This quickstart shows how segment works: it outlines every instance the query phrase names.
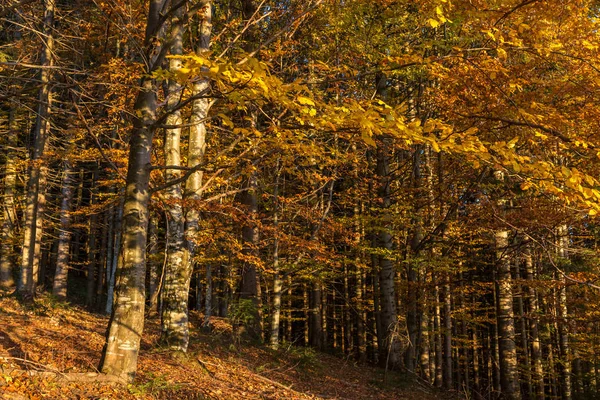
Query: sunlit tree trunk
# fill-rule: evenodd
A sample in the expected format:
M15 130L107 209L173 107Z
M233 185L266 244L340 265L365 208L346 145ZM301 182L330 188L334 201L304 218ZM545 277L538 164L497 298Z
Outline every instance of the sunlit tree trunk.
M186 205L185 214L185 228L184 232L186 255L186 262L180 278L180 293L182 297L187 295L193 270L199 231L200 217L199 207L202 196L203 171L195 171L188 178L185 185L184 197ZM209 97L210 93L210 81L202 77L192 84L192 94L194 98L191 109L187 159L189 168L195 168L203 162L206 146L206 136L207 132L205 120L208 115L210 104ZM198 23L198 32L196 54L203 55L209 50L212 31L212 1L204 1L204 7L197 13ZM206 308L204 325L208 327L212 306ZM211 272L207 264L205 272L207 283ZM186 328L188 318L186 310L185 319Z
M64 167L61 193L62 197L60 213L60 226L58 244L58 251L56 267L53 284L53 295L62 300L66 299L70 250L71 232L71 219L70 215L74 190L72 177L73 173L73 169L69 160L66 160Z
M162 63L160 48L151 48L157 36L162 28L161 13L164 7L164 0L151 0L150 5L145 36L146 57L149 63L148 70L141 79L139 90L132 114L134 118L130 141L129 161L127 174L122 227L122 246L117 273L117 282L113 308L99 369L104 373L116 376L128 382L132 382L135 376L144 322L147 230L148 226L148 206L150 198L149 185L152 145L155 127L157 104L157 85L148 73Z
M184 241L184 220L181 184L177 183L166 189L164 195L166 201L169 205L167 211L168 222L167 253L164 275L164 283L161 293L162 306L161 311L162 342L172 350L187 351L189 341L188 320L188 301L189 279L191 275L190 267L191 263L186 260L187 254ZM182 122L181 112L179 105L183 87L174 79L170 79L168 85L167 108L168 116L166 120L165 139L164 149L166 166L180 167L181 163L180 150L181 126ZM176 57L183 55L184 11L181 7L174 14L171 20L171 47L170 52L173 57L169 59L169 70L176 76L182 65L182 60ZM180 169L166 169L165 178L167 182L180 178Z
M572 382L571 351L569 337L569 321L567 305L567 277L562 277L558 294L558 312L559 316L558 327L560 354L560 363L562 367L561 376L561 390L563 400L571 400L572 396ZM568 260L569 234L567 225L560 225L557 230L558 240L558 254L562 264L566 264Z
M51 67L53 63L53 52L54 46L53 31L55 7L55 0L45 0L45 6L42 36L44 42L41 59L40 82L41 86L39 91L36 123L33 135L33 145L28 172L26 195L25 216L22 255L20 270L20 275L17 287L18 292L24 299L30 299L34 297L37 278L34 274L34 261L36 257L36 231L39 225L38 218L41 218L39 207L40 184L44 171L43 162L45 147L50 128L50 123L49 119L52 101L51 87L52 71Z

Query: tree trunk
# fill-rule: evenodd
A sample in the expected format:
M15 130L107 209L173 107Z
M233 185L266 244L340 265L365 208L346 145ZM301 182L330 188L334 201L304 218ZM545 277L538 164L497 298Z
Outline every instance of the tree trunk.
M146 261L146 253L148 218L148 206L150 198L149 185L152 145L156 120L157 100L157 86L149 74L162 63L160 49L160 37L156 40L162 29L161 13L164 7L164 0L152 0L150 4L145 35L146 58L149 63L148 69L141 79L139 91L133 111L134 121L130 141L130 150L123 211L122 232L122 246L119 258L114 306L110 321L99 370L104 373L116 376L128 382L132 382L135 376L142 332L144 324Z
M310 313L309 314L309 340L310 346L321 350L323 346L323 333L322 326L323 328L322 299L322 293L320 283L314 282L310 293L309 300Z
M93 306L95 299L95 290L97 263L97 256L98 256L96 235L98 231L97 227L98 221L98 216L97 212L93 212L89 219L88 232L88 243L87 266L86 304L89 308ZM98 164L96 164L93 172L90 192L91 190L90 206L95 205L97 200L96 187L99 174Z
M270 338L269 342L271 347L276 350L279 345L280 319L281 311L281 303L283 282L283 278L281 275L279 263L279 182L280 174L279 165L276 166L276 176L273 197L274 195L273 225L274 233L273 256L273 268L274 274L273 281L273 306Z
M36 252L36 231L39 223L37 219L41 217L39 210L40 183L46 170L43 167L44 150L50 128L50 111L52 102L51 85L51 68L41 68L40 73L40 79L41 85L38 97L38 106L36 122L33 136L34 136L27 181L24 231L20 277L17 288L18 293L25 299L32 299L35 295L36 277L34 273L34 261L38 256ZM51 67L53 63L53 50L54 46L53 33L55 6L55 0L45 0L44 20L42 29L44 44L40 64L44 67Z
M443 387L448 390L453 389L453 369L452 346L452 303L450 273L446 273L443 295L444 303L443 311L444 331L443 337L444 341L443 350Z
M117 209L112 211L112 215L113 221L112 225L113 229L112 235L109 234L109 239L113 244L111 254L110 261L107 265L107 298L105 310L106 314L111 314L113 309L116 274L119 262L119 258L121 250L122 236L122 223L124 208L124 198L120 199Z
M148 308L149 306L148 315L155 316L157 312L158 297L159 293L158 292L160 284L159 280L161 271L160 267L161 263L159 259L159 247L158 228L159 218L154 212L150 218L148 230L148 258L149 256L148 265L149 270L148 275L149 280L148 285L148 292L147 296L148 300Z
M200 214L198 210L202 196L202 184L203 176L202 171L196 171L189 176L186 182L184 196L186 205L184 230L185 250L185 262L179 278L179 289L181 305L185 305L185 313L181 313L182 323L185 323L186 335L188 335L187 330L188 317L187 306L187 294L189 290L192 272L193 272L199 228ZM188 168L195 168L203 162L206 144L206 125L204 121L208 115L209 107L208 91L210 90L210 82L206 79L200 79L192 85L192 95L196 97L192 103L192 110L190 118L190 125L188 147ZM212 1L207 1L199 14L198 45L195 53L202 56L209 48L212 31ZM207 282L211 273L207 264L206 269ZM209 323L211 315L205 315L205 323ZM212 289L207 284L207 291ZM183 351L187 350L187 342Z
M537 292L534 286L534 269L532 253L529 245L525 251L525 265L526 279L528 283L527 290L528 290L529 312L530 316L529 321L529 331L531 347L531 360L533 369L532 374L535 400L544 400L544 372L542 362L542 350L539 332L539 307L538 303Z
M16 209L15 194L17 175L17 168L15 154L14 150L17 145L18 131L18 124L16 118L16 110L11 108L8 118L7 147L4 182L3 205L2 203L3 213L2 226L0 234L0 288L11 288L14 284L14 279L13 275L15 264L13 256L14 243L17 225L16 221L17 215Z
M185 250L184 235L184 220L181 185L177 183L170 186L164 193L165 200L169 205L167 212L168 221L167 246L167 257L164 274L164 285L161 292L162 307L161 312L161 325L162 329L161 342L173 350L186 352L189 342L188 319L188 294L191 263L185 258L189 255ZM170 80L168 85L167 108L168 115L166 122L170 128L166 129L164 150L166 166L180 167L180 143L182 119L179 104L183 88L176 80ZM169 61L169 71L176 76L182 65L182 60L175 57L183 55L183 23L184 11L181 7L174 14L171 20L171 53L173 57ZM167 182L180 178L180 171L176 169L166 169L165 178Z
M380 360L387 368L396 369L401 368L401 356L398 326L398 319L395 288L395 267L393 261L387 255L379 255L379 287L381 298L381 317L382 336L378 338L381 353ZM391 232L391 214L389 210L391 203L389 156L383 143L383 148L379 149L377 155L377 175L380 181L379 186L379 196L382 202L383 223L378 232L378 247L389 253L393 250L393 240Z
M563 400L571 400L572 396L571 361L571 352L569 340L569 323L567 305L567 278L563 276L559 290L558 303L558 312L559 316L558 327L560 354L560 363L562 367L561 376L561 391ZM558 255L564 265L568 262L568 228L565 224L558 227Z
M73 170L69 160L66 159L63 172L62 191L61 190L62 199L60 213L60 227L58 243L58 253L52 293L60 300L65 300L67 295L67 285L69 264L71 233L71 207L74 191L72 175L73 175Z
M502 393L505 398L509 400L517 400L521 398L519 389L517 352L516 351L515 332L513 308L513 296L512 281L510 267L510 259L507 254L509 232L505 230L498 230L495 235L495 243L497 255L498 306L497 320L498 324L499 361L500 365L500 384Z

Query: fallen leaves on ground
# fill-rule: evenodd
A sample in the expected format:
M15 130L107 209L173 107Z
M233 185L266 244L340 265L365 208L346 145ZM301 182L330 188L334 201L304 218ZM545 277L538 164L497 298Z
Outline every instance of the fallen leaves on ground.
M263 346L254 346L236 339L227 319L211 318L213 329L208 333L199 328L203 318L201 314L191 313L191 342L188 354L174 353L159 346L160 324L157 318L147 320L138 367L138 374L134 384L125 386L97 380L93 378L69 380L64 378L96 372L99 361L108 320L106 316L89 312L77 306L56 303L45 296L31 306L22 306L13 296L0 297L0 395L5 399L242 399L396 399L429 400L444 398L441 393L426 385L398 374L390 374L387 384L383 384L383 372L376 367L356 365L352 360L315 352L308 348L283 345L278 352Z

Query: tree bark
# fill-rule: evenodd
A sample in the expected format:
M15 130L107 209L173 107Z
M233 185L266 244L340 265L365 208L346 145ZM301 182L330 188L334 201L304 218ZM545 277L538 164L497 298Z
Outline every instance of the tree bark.
M521 399L518 376L518 366L515 337L514 315L513 308L513 287L510 268L510 259L507 254L509 232L505 230L498 230L495 235L495 243L497 255L498 303L498 314L497 312L500 373L500 380L501 391L504 397L509 400L516 400Z
M544 400L544 372L542 362L542 350L539 332L539 307L538 303L537 292L534 286L534 267L532 253L529 245L525 252L525 265L526 279L528 283L527 290L528 290L529 312L530 316L529 321L529 330L531 349L532 374L535 400Z
M200 216L199 208L202 195L202 185L203 175L202 171L195 171L186 181L184 197L186 203L184 233L186 255L185 262L179 282L182 305L185 300L186 309L185 314L181 314L187 328L188 315L187 310L187 296L194 267L194 258L196 254L197 238L199 230ZM208 115L210 103L208 96L210 88L210 83L208 79L200 79L192 85L192 95L198 97L192 103L192 110L190 118L190 126L188 146L188 167L193 168L200 165L203 161L206 145L206 125L204 121ZM198 45L195 54L202 55L209 50L212 31L212 1L207 1L199 13ZM206 307L204 326L209 325L212 307ZM212 280L210 266L207 265L205 271L207 283ZM212 285L206 285L207 292L212 289Z
M66 160L64 166L62 186L61 194L62 198L60 213L60 226L58 244L58 251L57 260L52 293L60 300L65 300L67 295L67 287L69 263L71 234L71 219L70 215L74 191L72 175L73 175L73 169L69 160Z
M559 316L558 327L560 354L560 363L562 367L561 376L561 391L563 400L571 400L572 396L572 380L571 375L572 371L571 364L571 353L569 337L569 324L567 304L567 278L563 277L560 284L558 300L558 310ZM568 249L569 235L567 225L560 225L557 232L558 236L558 247L559 257L562 262L561 264L566 265L568 261Z
M443 293L443 319L444 323L443 346L443 387L448 390L452 389L454 384L453 373L452 342L452 303L450 274L448 271L445 275L445 281Z
M191 263L186 258L190 255L185 251L184 234L184 216L182 202L182 192L180 184L173 184L164 193L165 200L168 204L167 214L169 227L167 235L167 257L164 274L164 283L161 293L162 306L161 311L161 326L162 330L161 341L172 350L186 352L189 342L188 317L188 295ZM183 87L174 79L170 79L168 85L167 108L168 116L166 120L167 125L172 127L165 130L165 142L164 149L166 166L181 166L180 147L181 129L182 119L179 105ZM183 55L184 10L180 7L174 14L171 20L171 47L170 52L173 57L169 61L169 70L176 76L182 65L182 60L176 57ZM167 169L165 173L165 181L171 181L180 177L180 171L176 169Z
M277 165L275 183L273 197L274 195L273 225L274 233L273 256L273 269L274 273L273 282L273 304L270 339L270 345L273 349L277 349L279 345L280 319L281 311L281 303L283 283L283 278L281 275L279 263L279 188L280 172L279 165Z
M96 236L98 231L97 227L98 221L98 214L94 211L90 217L88 228L88 250L87 254L86 299L86 304L89 308L93 306L95 299L95 295L97 263L98 253ZM90 192L91 190L90 206L95 205L97 200L97 191L96 187L99 174L98 164L97 162L93 171Z

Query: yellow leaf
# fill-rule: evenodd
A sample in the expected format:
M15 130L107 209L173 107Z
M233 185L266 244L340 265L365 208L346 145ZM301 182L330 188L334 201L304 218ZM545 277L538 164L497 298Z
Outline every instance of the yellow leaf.
M589 215L592 216L594 216L598 214L598 211L594 209L590 209L589 211Z
M439 21L436 20L432 18L431 17L428 21L429 25L434 28L436 28L440 25Z
M313 100L307 97L300 96L299 95L297 99L300 104L305 105L315 106L315 104Z
M376 144L375 142L370 135L363 131L361 135L362 138L364 142L368 145L372 146L376 146Z
M506 59L507 57L507 53L504 49L500 48L498 48L497 51L498 57L501 59Z
M225 114L219 113L218 115L222 120L223 124L227 126L232 129L233 129L235 125L234 124Z

